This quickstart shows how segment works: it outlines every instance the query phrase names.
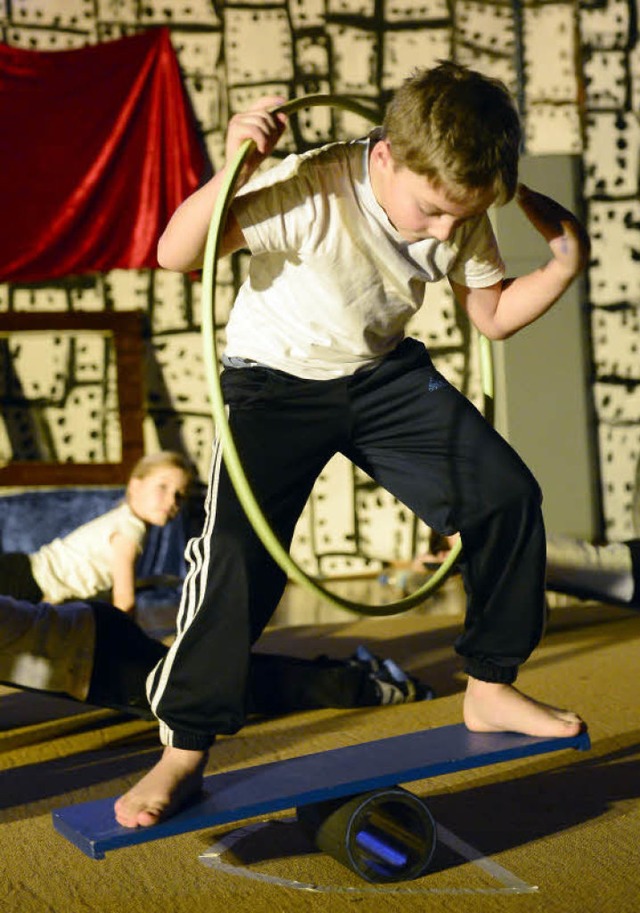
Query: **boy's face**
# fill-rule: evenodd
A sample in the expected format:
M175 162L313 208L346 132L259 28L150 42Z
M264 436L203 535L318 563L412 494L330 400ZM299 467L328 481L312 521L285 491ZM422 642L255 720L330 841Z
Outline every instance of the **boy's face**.
M152 525L163 526L176 516L181 506L185 496L189 481L188 477L181 468L168 465L156 468L143 478L134 478L130 480L127 490L127 498L132 511L145 522Z
M463 202L457 202L449 197L445 188L435 186L426 178L404 167L397 166L392 156L388 141L383 139L376 143L372 150L370 160L370 171L372 187L377 200L396 230L406 242L412 243L430 238L445 242L451 237L455 229L465 221L486 211L494 201L495 195L492 189L470 189Z

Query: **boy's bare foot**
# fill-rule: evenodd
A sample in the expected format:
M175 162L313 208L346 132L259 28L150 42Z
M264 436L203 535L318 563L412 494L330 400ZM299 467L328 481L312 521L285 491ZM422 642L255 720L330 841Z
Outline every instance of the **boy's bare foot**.
M586 728L584 722L575 713L550 706L535 700L518 691L513 685L485 682L469 677L464 702L464 721L468 729L478 732L511 731L539 737L572 737Z
M201 790L204 770L208 756L208 752L186 750L170 747L166 747L160 760L138 783L116 801L114 808L116 819L120 825L127 827L150 826L170 816Z

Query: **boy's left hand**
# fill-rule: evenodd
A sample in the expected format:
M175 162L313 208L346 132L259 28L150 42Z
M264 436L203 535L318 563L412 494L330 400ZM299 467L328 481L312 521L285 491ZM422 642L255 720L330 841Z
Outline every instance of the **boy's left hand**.
M584 268L588 261L590 246L588 235L583 227L573 214L551 198L535 191L523 184L519 184L516 200L527 218L548 243L555 260L570 276L575 276Z

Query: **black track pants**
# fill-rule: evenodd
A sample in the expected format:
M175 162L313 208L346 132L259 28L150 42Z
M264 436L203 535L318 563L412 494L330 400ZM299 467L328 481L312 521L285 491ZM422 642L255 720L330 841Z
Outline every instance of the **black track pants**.
M276 654L251 653L246 712L268 716L329 707L353 708L380 704L380 697L374 681L363 667L343 661L322 657L312 660ZM167 647L144 633L129 616L109 604L95 602L90 605L95 617L94 666L86 702L121 710L145 718L153 718L145 693L145 680L157 662L166 656Z
M516 453L488 424L473 405L437 373L423 345L407 339L375 369L331 381L308 381L262 367L227 369L222 378L232 432L253 491L281 542L289 548L295 525L321 470L337 451L345 455L428 524L443 534L460 530L463 544L462 572L469 599L464 628L455 645L469 674L484 681L511 682L541 637L544 623L545 538L537 483ZM237 500L217 446L214 450L203 533L187 545L188 571L178 618L178 635L165 660L157 666L148 681L149 702L160 721L161 740L167 745L196 750L208 748L217 733L235 733L244 723L249 653L281 598L286 578L260 543Z

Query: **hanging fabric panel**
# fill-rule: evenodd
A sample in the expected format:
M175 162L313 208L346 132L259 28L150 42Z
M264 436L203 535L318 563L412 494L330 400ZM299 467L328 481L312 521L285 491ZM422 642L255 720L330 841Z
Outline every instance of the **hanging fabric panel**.
M127 38L68 51L43 52L0 46L0 281L33 283L75 274L119 268L157 267L156 248L158 239L175 207L198 186L204 167L204 156L167 28L159 28Z

